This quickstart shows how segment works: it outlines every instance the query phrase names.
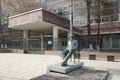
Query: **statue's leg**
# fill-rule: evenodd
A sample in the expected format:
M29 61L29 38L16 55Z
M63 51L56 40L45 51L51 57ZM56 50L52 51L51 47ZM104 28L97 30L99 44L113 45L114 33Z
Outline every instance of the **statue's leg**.
M73 50L71 50L64 59L61 65L63 66L67 66L67 62L70 58L71 57L73 52L75 51Z
M67 49L63 51L61 57L62 55L63 60L69 52L69 50Z

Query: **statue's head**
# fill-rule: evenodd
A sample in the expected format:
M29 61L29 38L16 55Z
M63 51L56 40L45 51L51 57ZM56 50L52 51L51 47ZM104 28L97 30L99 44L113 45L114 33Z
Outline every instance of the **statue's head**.
M74 35L72 34L71 34L68 36L68 40L72 39L71 40L75 39Z

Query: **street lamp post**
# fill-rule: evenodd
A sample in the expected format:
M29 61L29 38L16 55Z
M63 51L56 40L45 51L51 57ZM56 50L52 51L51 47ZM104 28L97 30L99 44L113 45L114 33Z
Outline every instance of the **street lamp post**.
M0 28L1 26L1 22L2 18L1 20L2 16L2 5L1 0L0 1Z
M73 27L73 0L70 0L70 35L68 36L71 36L73 35L73 31L72 33ZM70 37L70 41L71 40L73 39Z
M1 38L1 42L0 47L3 48L3 41L4 43L3 37L3 33L2 29L3 31L1 23L2 18L1 20L2 16L2 9L1 0L0 1L0 27L2 32L0 33L2 34Z

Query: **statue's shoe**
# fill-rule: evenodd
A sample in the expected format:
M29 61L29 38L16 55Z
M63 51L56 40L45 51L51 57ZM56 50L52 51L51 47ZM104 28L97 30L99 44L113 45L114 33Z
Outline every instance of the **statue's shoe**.
M67 66L67 63L63 62L62 61L61 66Z

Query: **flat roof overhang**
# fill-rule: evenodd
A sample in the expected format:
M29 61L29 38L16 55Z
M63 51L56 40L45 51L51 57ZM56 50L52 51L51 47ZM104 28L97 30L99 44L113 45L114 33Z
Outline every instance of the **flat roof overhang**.
M58 28L65 31L69 31L69 22L70 24L69 20L68 20L57 15L47 11L41 8L39 9L37 9L23 13L9 17L9 28L12 28L22 30L37 30L43 33L50 32L52 32L53 28L53 26L55 26L60 27ZM73 32L77 34L80 34L80 30L79 30L75 28L73 28Z

